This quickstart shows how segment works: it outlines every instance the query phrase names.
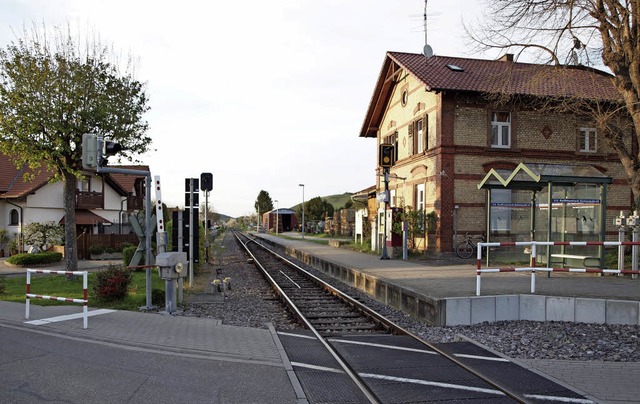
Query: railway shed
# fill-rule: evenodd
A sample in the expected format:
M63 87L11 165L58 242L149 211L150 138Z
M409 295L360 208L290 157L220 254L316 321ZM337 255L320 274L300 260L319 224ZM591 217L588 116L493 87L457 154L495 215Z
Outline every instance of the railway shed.
M286 208L277 208L263 214L262 221L265 228L272 232L277 232L279 233L287 231L297 230L298 226L298 221L296 213L294 210Z

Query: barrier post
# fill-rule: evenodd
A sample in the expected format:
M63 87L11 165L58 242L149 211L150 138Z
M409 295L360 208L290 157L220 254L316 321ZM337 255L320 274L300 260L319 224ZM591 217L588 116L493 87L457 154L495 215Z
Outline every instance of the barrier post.
M480 296L481 282L481 266L482 246L483 248L481 241L477 246L477 266L476 287L476 296Z
M636 209L631 216L627 220L627 226L632 227L632 242L637 243L639 239L640 217ZM632 245L632 271L638 271L638 260L639 256L638 251L638 245ZM633 274L631 279L637 279L637 274Z
M30 297L31 277L31 273L28 269L27 273L26 282L26 296L25 315L25 319L29 320L30 312Z
M530 259L532 271L531 269L531 294L535 293L536 281L536 259L537 253L536 242L534 241L531 246L532 256L533 257Z
M614 219L614 224L619 228L618 235L618 240L620 243L625 242L625 234L626 220L624 211L620 211L620 215ZM618 270L620 271L624 270L624 246L621 244L618 247Z
M27 269L26 288L25 319L29 320L30 312L30 298L41 298L47 300L54 300L75 303L83 303L83 328L87 330L88 326L88 271L66 271L44 270ZM35 294L31 293L31 273L66 275L83 275L83 299L79 299L53 296Z

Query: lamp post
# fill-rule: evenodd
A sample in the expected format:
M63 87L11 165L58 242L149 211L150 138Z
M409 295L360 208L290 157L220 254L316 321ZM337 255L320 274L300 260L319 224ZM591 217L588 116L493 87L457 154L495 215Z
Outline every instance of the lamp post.
M278 200L274 200L274 201L276 204L276 235L278 235L279 221L279 215Z
M305 229L305 208L304 203L305 205L304 190L304 184L299 184L300 187L302 187L302 239L304 239Z

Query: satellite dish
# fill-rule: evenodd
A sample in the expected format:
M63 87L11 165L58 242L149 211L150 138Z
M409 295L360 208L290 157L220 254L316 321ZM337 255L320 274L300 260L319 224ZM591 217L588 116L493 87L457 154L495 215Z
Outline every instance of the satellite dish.
M430 45L426 44L425 45L423 49L423 53L426 58L429 58L433 56L433 51Z

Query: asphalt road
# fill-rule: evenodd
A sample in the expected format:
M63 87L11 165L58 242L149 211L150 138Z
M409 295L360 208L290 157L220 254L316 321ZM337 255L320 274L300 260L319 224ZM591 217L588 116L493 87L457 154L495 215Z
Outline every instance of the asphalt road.
M246 365L241 385L234 380L234 372L224 372L228 362L184 357L178 354L169 355L131 347L85 341L72 337L58 336L48 333L4 325L0 325L0 403L64 402L69 403L85 403L89 402L110 403L154 403L193 402L226 403L256 402L256 393L266 402L275 402L277 395L271 397L267 381L250 377L256 368L256 364ZM235 362L234 368L244 365Z

